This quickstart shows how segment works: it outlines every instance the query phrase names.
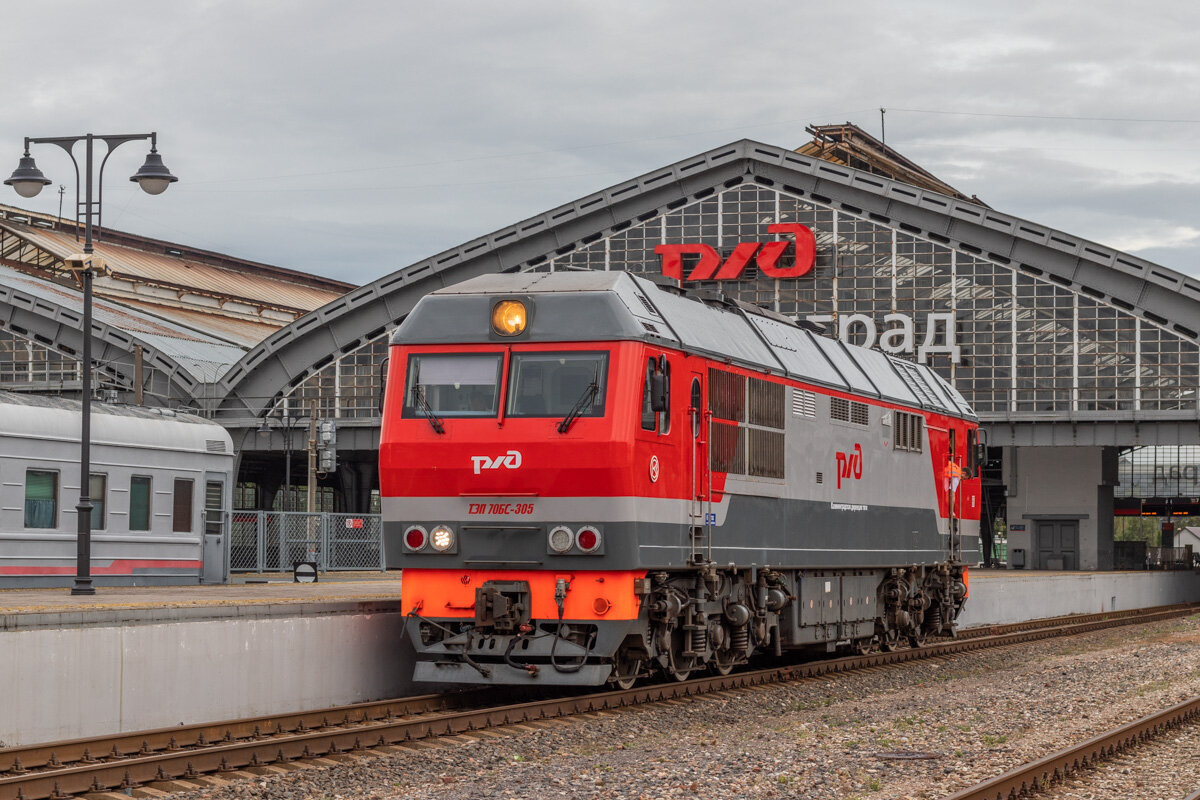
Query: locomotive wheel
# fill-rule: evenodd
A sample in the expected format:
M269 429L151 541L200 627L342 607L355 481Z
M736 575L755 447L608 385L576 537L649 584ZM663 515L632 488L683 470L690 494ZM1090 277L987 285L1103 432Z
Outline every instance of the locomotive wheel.
M719 653L714 653L714 657L710 665L713 672L720 676L727 676L732 672L735 666L735 662L731 658L728 660L723 659Z
M635 659L621 658L614 669L613 682L618 689L625 690L631 689L635 684L640 675L642 664L642 659Z
M675 680L679 682L685 681L690 677L691 669L683 670L675 668L668 669L668 674Z
M923 630L920 633L910 634L907 637L910 647L917 648L923 645L925 640L925 634Z
M852 646L852 652L858 655L867 655L872 651L874 644L874 639L870 637L856 639Z

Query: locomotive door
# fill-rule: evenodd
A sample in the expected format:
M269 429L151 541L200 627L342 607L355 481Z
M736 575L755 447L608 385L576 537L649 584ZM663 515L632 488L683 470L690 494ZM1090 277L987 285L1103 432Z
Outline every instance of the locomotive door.
M692 544L691 561L700 562L711 554L711 526L715 521L711 506L711 475L709 453L710 425L708 409L705 402L704 375L693 371L690 389L689 410L693 448L692 458L691 499L689 510Z

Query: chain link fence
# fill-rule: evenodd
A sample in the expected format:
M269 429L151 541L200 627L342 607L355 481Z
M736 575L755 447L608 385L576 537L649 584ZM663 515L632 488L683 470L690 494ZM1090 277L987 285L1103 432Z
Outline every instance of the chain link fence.
M249 511L233 511L231 520L230 565L231 572L290 572L296 562L315 562L320 571L353 570L386 570L382 538L382 523L379 515L363 514Z

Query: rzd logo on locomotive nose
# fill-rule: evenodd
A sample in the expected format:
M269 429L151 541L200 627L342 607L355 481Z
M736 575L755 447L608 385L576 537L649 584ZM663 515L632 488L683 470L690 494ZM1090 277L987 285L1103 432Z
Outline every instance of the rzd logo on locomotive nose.
M482 470L506 468L511 469L516 469L520 467L522 462L522 456L520 452L515 450L510 450L503 454L493 458L483 455L471 456L475 475L481 474Z
M862 479L863 459L861 445L856 443L851 453L839 452L835 453L837 464L837 489L841 488L842 479Z

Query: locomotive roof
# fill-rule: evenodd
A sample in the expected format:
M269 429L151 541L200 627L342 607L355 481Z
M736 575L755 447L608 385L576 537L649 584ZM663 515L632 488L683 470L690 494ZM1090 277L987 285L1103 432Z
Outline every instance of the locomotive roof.
M784 316L707 291L689 292L659 284L627 272L586 270L546 273L487 274L440 289L423 298L393 335L392 342L410 344L470 343L497 340L490 330L490 303L496 296L524 297L530 301L529 333L519 341L583 341L640 340L686 350L837 389L974 419L976 414L958 391L927 366L820 335Z

